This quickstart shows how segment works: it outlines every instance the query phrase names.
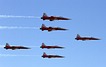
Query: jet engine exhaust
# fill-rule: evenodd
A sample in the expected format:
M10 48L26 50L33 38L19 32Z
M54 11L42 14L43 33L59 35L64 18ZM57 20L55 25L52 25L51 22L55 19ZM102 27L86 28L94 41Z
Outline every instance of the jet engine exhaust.
M0 54L0 56L5 57L16 57L21 56L25 57L26 56L26 57L31 56L39 56L41 55L22 55L10 54Z
M0 29L40 29L37 27L25 27L13 26L0 26Z
M41 17L29 16L21 16L9 15L0 15L0 18L39 18Z

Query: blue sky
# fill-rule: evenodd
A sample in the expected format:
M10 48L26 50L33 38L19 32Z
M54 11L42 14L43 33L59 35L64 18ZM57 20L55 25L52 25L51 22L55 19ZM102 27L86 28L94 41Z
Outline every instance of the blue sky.
M30 47L33 49L29 50L16 50L14 51L10 50L6 50L1 47L1 49L0 47L0 54L18 55L36 55L34 56L0 56L0 66L3 67L9 67L7 66L14 67L36 67L34 66L41 67L64 67L68 66L73 67L106 67L106 33L105 29L106 25L106 1L104 0L63 0L65 1L59 0L45 0L41 1L37 0L0 0L0 15L4 15L23 16L34 16L37 18L0 18L0 26L6 26L11 27L9 26L29 27L37 27L38 29L0 29L0 45L2 46L2 44L4 46L7 42L12 45L32 46L37 46L35 47ZM72 19L73 20L63 21L54 21L52 22L48 21L44 21L36 17L41 17L43 12L47 13L48 15L61 16L67 17ZM69 29L68 31L55 31L51 32L43 31L43 32L39 30L39 27L41 27L42 24L44 24L48 26L59 27L61 27ZM77 41L73 38L75 38L77 34L79 34L82 36L91 36L100 38L102 40L96 41ZM48 45L58 45L63 46L66 48L61 50L60 49L54 50L47 50L45 49L43 50L38 47L40 47L42 42L43 42ZM56 54L61 55L66 57L62 59L43 59L41 56L43 52L45 52L48 54Z

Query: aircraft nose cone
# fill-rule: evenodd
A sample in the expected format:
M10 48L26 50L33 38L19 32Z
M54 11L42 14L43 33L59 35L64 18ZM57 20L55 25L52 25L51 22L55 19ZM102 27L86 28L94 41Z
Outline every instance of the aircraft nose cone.
M70 18L68 18L68 20L73 20Z
M64 29L67 30L69 29Z
M98 38L97 40L102 40Z

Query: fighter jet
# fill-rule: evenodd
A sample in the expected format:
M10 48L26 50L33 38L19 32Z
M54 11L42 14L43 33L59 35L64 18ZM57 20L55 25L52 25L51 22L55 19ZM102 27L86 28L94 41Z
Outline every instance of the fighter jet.
M50 49L61 48L61 49L65 47L55 46L46 46L43 42L41 47L40 45L40 48L44 49L45 48Z
M48 55L44 52L42 56L44 58L64 58L64 56L54 55Z
M20 46L11 46L7 43L5 44L7 45L3 48L7 50L8 49L13 49L11 50L20 49L29 49L31 48Z
M43 23L40 29L40 30L45 31L43 30L48 30L48 32L52 31L53 30L68 30L63 28L57 27L46 27Z
M46 20L52 21L57 20L70 20L72 19L61 17L51 16L47 16L47 14L45 13L43 13L43 17L42 15L41 19Z
M81 37L78 33L75 39L78 40L83 40L81 41L90 40L101 40L99 38L89 37Z

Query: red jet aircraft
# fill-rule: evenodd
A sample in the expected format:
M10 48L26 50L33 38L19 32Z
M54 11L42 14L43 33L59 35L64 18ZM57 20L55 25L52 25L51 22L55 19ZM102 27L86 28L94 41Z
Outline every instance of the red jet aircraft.
M45 13L43 13L43 17L42 15L41 19L46 20L54 21L55 20L71 20L68 18L61 17L51 16L47 16L47 14Z
M55 46L46 46L43 42L42 45L40 48L45 49L43 48L52 49L59 48L63 48L65 47Z
M101 40L99 38L89 37L81 37L78 33L75 39L78 40L83 40L81 41L90 40Z
M63 56L55 55L48 55L44 52L42 56L44 58L65 58Z
M43 23L40 29L40 30L45 31L43 30L48 30L48 32L52 31L53 30L68 30L63 28L57 27L46 27Z
M29 49L31 48L20 46L10 46L7 42L6 45L4 48L7 49L13 49L11 50L20 49Z

